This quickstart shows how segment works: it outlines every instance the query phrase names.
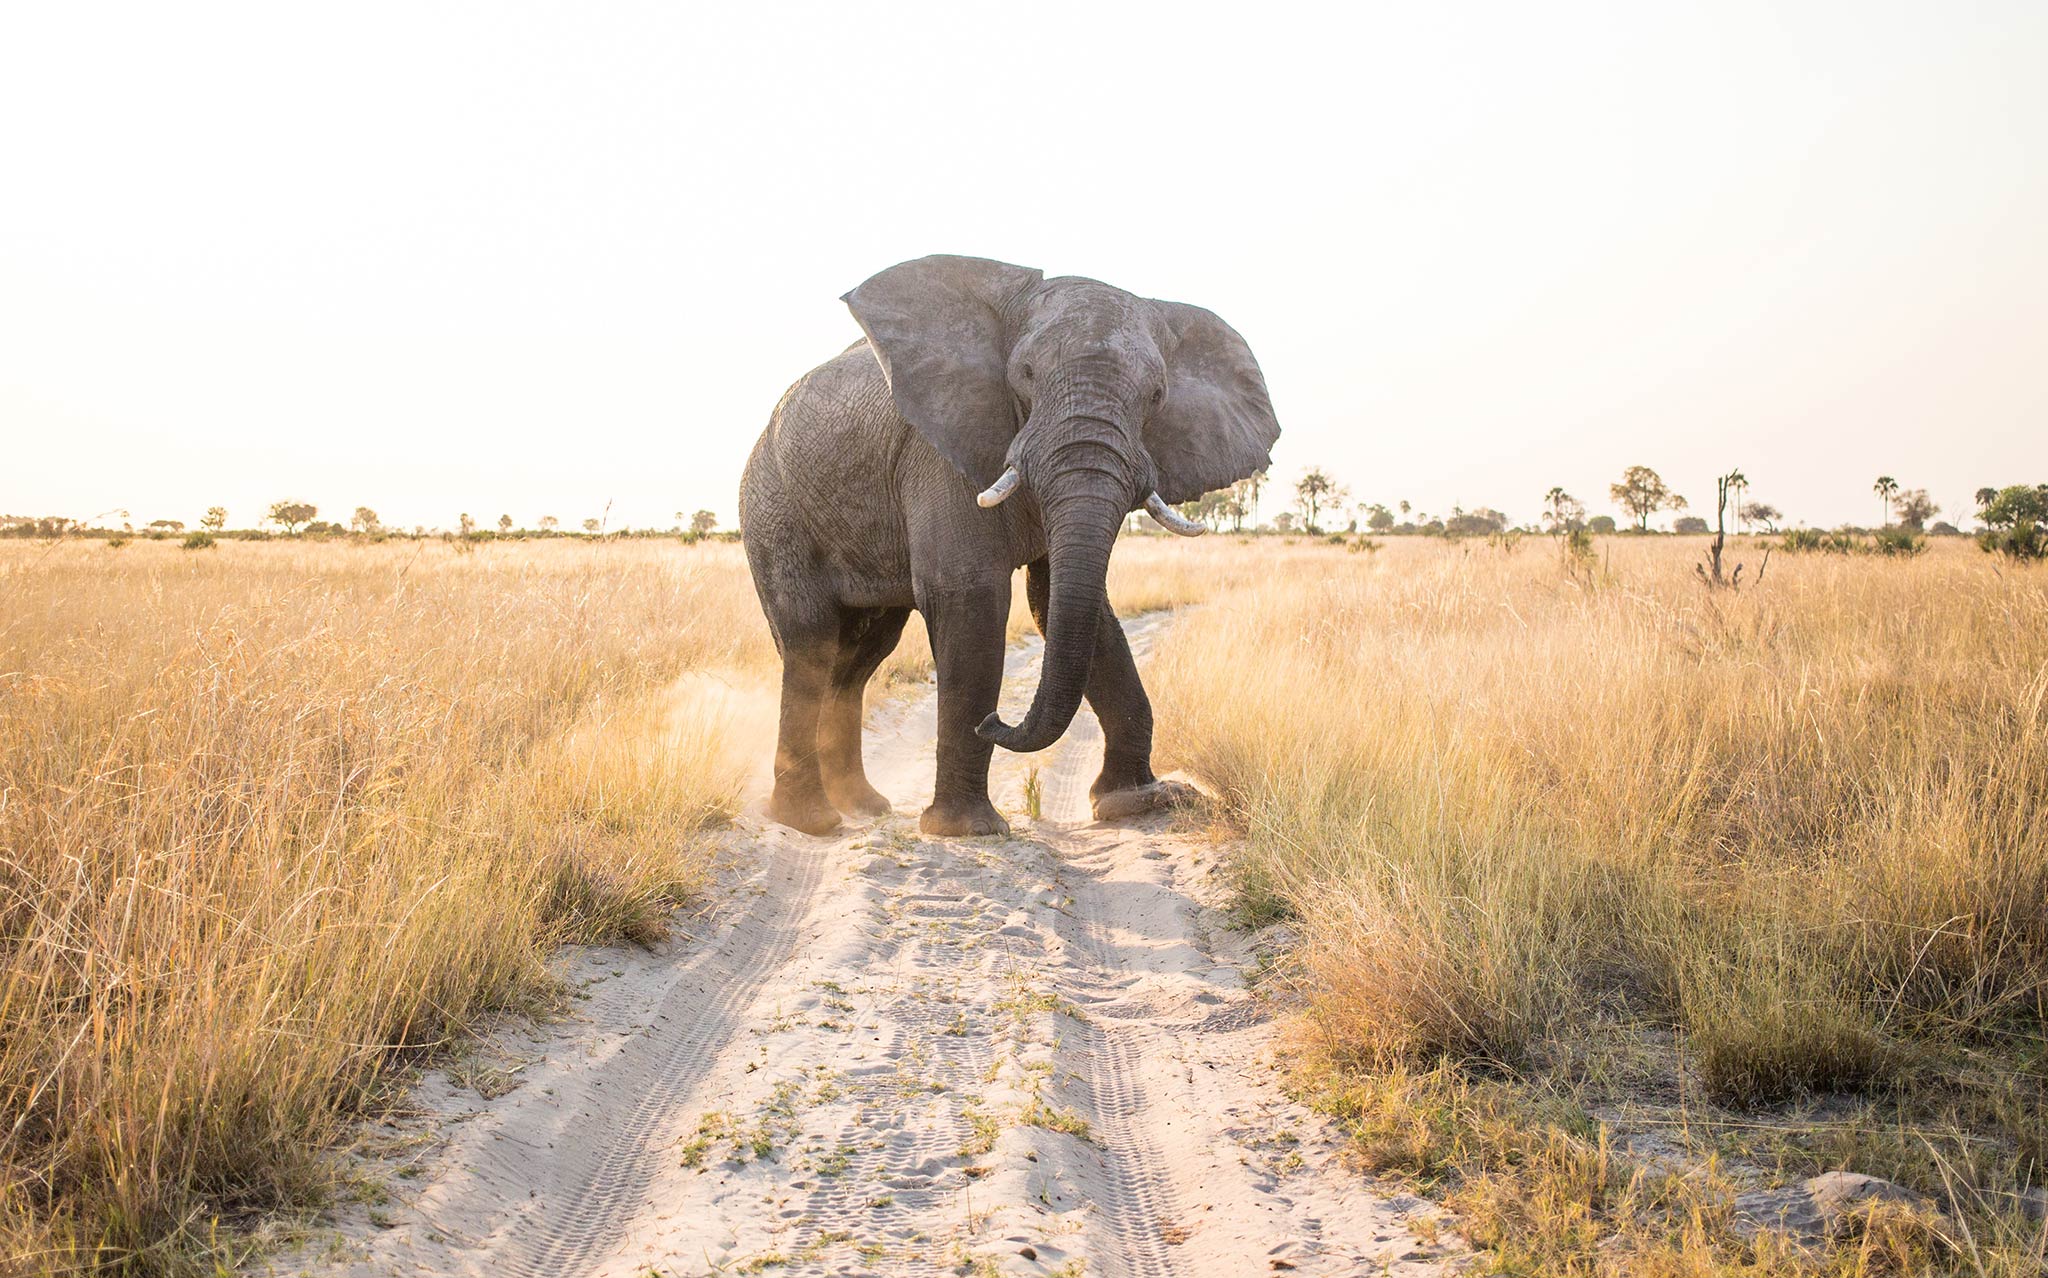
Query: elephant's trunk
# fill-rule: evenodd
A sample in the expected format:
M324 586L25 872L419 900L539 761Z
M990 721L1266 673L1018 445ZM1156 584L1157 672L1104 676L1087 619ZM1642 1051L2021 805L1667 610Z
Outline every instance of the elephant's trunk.
M1041 676L1031 705L1021 722L1012 728L992 712L977 729L978 735L1017 753L1041 750L1055 743L1069 726L1083 698L1097 642L1098 628L1107 609L1106 574L1110 551L1128 507L1102 483L1068 484L1055 480L1044 498L1050 575Z

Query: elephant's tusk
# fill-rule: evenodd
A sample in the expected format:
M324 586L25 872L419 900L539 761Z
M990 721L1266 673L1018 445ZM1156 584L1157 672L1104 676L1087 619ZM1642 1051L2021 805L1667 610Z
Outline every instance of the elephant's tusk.
M991 508L999 505L1013 494L1021 481L1021 476L1016 466L1009 466L993 484L979 494L977 498L978 504L984 508Z
M1188 519L1168 505L1155 490L1146 500L1146 510L1153 519L1176 534L1192 537L1204 534L1208 529L1203 523Z

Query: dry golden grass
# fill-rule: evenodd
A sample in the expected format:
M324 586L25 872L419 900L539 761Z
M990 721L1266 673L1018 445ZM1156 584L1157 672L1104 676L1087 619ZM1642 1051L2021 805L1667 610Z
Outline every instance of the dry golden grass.
M1240 870L1247 912L1296 916L1315 1051L1339 1071L1428 1070L1443 1058L1552 1079L1605 1096L1715 1107L1774 1105L1829 1091L1865 1097L1864 1138L1787 1136L1771 1152L1787 1168L1859 1162L1936 1194L1996 1207L2048 1161L2048 1049L2041 1032L2048 979L2048 715L2048 571L2015 569L1953 542L1911 561L1775 556L1761 587L1709 594L1691 575L1697 539L1608 539L1599 565L1570 572L1547 541L1525 541L1514 554L1482 544L1394 539L1378 554L1260 544L1257 580L1189 616L1164 646L1151 675L1167 753L1215 786L1247 839ZM1591 1254L1564 1249L1550 1269L1592 1272Z
M1517 549L1396 539L1370 554L1312 541L1127 539L1112 562L1111 596L1122 613L1195 603L1153 662L1163 753L1211 781L1246 838L1237 865L1249 916L1293 915L1317 1085L1372 1163L1438 1183L1505 1269L1538 1273L2027 1272L2042 1244L2003 1209L2047 1160L2048 865L2038 835L2048 794L2048 571L2010 569L1952 543L1912 562L1776 557L1762 587L1710 595L1689 576L1696 541L1612 539L1597 567L1568 570L1545 541ZM248 1214L317 1197L330 1181L320 1154L408 1052L448 1043L491 1014L548 1000L547 952L562 941L646 937L704 878L711 826L768 759L777 666L737 546L633 542L486 546L229 543L204 554L146 543L0 546L0 1124L0 1254L42 1268L204 1269ZM1730 1244L1722 1179L1649 1180L1614 1154L1586 1107L1600 1101L1680 1115L1688 1145L1798 1172L1851 1165L1931 1190L1972 1233L1960 1240L1896 1222L1830 1254ZM882 686L923 680L930 653L914 620Z
M487 1013L543 1001L551 987L542 959L557 942L647 936L706 873L705 827L727 813L763 746L739 729L773 660L737 547L549 544L459 552L443 545L227 545L202 554L146 542L117 551L90 543L0 548L0 1072L0 1257L46 1272L110 1265L161 1271L201 1265L220 1218L317 1193L325 1179L315 1152L366 1099L395 1051L442 1044Z

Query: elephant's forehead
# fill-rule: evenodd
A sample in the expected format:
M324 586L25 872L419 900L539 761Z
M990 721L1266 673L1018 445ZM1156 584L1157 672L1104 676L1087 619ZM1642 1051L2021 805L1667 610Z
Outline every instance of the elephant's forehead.
M1150 344L1150 328L1141 299L1123 290L1092 280L1070 277L1048 281L1035 300L1030 316L1031 338L1055 341L1062 345L1083 344L1119 349L1129 346Z

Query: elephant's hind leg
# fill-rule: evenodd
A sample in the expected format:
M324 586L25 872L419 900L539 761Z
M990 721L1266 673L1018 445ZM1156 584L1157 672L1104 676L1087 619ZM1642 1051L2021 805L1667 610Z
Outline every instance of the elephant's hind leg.
M865 685L898 643L909 613L908 608L848 609L841 616L837 656L820 715L818 743L824 793L838 810L849 815L882 816L892 810L889 800L873 788L864 772L861 736Z
M820 771L819 736L821 713L831 687L831 677L837 652L836 636L829 630L782 636L783 675L774 786L768 809L773 820L812 835L828 834L839 826L839 816L826 795Z

